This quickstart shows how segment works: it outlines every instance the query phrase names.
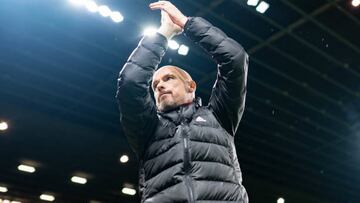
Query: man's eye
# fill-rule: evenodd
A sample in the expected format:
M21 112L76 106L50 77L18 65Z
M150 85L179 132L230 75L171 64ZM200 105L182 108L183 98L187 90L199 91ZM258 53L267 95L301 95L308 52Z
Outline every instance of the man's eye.
M169 80L175 78L172 76L168 76L164 79Z

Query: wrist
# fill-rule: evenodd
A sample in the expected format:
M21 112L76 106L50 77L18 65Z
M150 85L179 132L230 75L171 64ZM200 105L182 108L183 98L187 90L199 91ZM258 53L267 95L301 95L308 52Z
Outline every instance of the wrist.
M170 40L175 34L174 32L168 29L163 28L165 27L160 27L157 31L157 32L167 38L167 40Z
M180 24L179 26L183 29L187 22L189 18L186 16L185 15L182 19L181 17Z

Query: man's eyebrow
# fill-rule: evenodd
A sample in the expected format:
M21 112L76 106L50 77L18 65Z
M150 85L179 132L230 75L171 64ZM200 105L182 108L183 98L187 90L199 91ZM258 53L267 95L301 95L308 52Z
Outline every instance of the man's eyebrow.
M158 80L154 80L153 82L152 80L152 86L153 88L155 84L156 85L158 82Z
M175 77L176 77L176 74L171 73L167 73L169 74L164 74L166 75L162 76L162 78L170 76ZM153 87L160 81L158 80L153 80L152 83L152 87Z
M167 73L169 74L165 74L163 77L163 78L166 77L171 76L176 77L176 75L172 73Z

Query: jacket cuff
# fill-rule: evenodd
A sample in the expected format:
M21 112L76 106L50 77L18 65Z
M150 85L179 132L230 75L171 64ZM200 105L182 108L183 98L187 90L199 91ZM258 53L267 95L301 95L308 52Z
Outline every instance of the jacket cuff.
M153 36L144 36L140 42L139 44L141 44L145 45L145 46L149 44L153 44L157 45L161 47L165 50L167 49L168 45L167 38L161 34L159 33L157 33Z
M196 17L188 17L188 19L184 26L183 32L185 35L190 37L191 34L190 33L191 31L190 30L193 23Z
M194 17L188 17L188 19L185 24L183 30L184 28L184 32L185 34L187 30L188 30L191 23L190 21L193 21Z

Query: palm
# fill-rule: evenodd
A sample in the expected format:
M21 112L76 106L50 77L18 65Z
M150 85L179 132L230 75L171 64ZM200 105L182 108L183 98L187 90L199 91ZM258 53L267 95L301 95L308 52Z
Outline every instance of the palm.
M168 1L157 1L159 2L152 3L149 5L152 10L159 9L167 13L169 18L173 23L177 25L181 28L183 28L187 20L187 17L182 14L181 11L170 2Z
M161 13L161 25L164 26L168 27L171 30L176 34L180 33L181 31L182 33L182 29L179 25L175 24L169 15L169 14L163 11Z

